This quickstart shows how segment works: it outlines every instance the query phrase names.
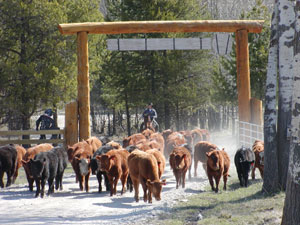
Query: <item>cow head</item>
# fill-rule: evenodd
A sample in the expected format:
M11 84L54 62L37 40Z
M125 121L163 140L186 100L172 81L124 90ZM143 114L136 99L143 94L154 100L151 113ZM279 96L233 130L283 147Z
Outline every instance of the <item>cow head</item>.
M27 175L28 176L32 178L33 177L29 174L31 174L30 167L30 160L22 160L22 165Z
M123 141L123 146L125 149L128 145L129 147L129 143L131 139L130 137L126 137L128 138L124 138Z
M207 159L207 165L212 169L216 171L219 170L220 160L220 158L218 150L213 150L215 151L207 152L206 151Z
M97 170L98 170L98 166L97 159L96 158L92 158L90 162L90 166L92 171L92 174L95 175Z
M36 179L39 178L41 178L43 173L46 162L46 158L42 158L44 159L38 160L31 159L30 162L30 168L32 176Z
M148 129L145 130L141 133L147 138L145 139L149 139L152 133L153 135L154 132L152 130Z
M68 145L67 152L68 156L68 160L71 161L72 161L73 157L73 153L75 152L75 147L71 146Z
M166 181L165 179L161 181L152 181L149 179L148 178L146 184L150 192L154 194L153 195L158 202L159 200L160 202L161 198L162 185L166 185Z
M186 154L182 154L184 155L176 155L175 158L175 167L176 169L180 169L184 167L185 165L184 160L186 160L186 156L187 158Z
M110 156L105 154L104 155L98 156L96 156L96 159L99 160L100 164L100 169L101 171L105 171L108 172L111 168L112 164L112 160L114 160L116 156L114 155Z

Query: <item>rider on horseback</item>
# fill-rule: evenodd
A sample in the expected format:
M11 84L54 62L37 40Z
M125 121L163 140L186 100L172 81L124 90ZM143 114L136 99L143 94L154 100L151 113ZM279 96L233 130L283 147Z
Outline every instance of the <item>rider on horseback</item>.
M142 116L143 114L143 117L147 117L149 116L151 121L156 129L157 127L158 129L158 124L155 119L156 117L157 119L157 114L155 109L153 108L153 104L151 103L149 103L147 109L143 112ZM143 125L146 126L146 124Z

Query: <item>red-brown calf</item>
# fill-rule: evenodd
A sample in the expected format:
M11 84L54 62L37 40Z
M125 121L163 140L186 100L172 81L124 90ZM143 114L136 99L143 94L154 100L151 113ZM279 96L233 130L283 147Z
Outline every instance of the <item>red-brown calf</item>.
M264 154L264 142L259 140L256 140L253 145L252 148L253 153L254 151L255 157L255 163L251 173L252 179L255 179L255 169L258 168L260 172L261 177L263 180L264 172L263 156Z
M201 141L197 143L194 148L194 176L197 177L197 169L198 163L199 161L202 163L203 169L205 170L206 176L207 174L207 159L206 152L211 152L209 151L217 150L218 148L217 146L209 142L205 141Z
M29 186L29 190L32 191L33 191L33 185L34 179L31 173L29 164L31 159L32 159L36 156L35 155L41 152L45 152L50 150L54 147L50 144L46 144L48 143L44 144L41 144L28 148L22 161L23 167L25 171L27 179Z
M169 158L169 162L175 176L176 180L176 190L181 184L183 189L184 187L185 189L185 178L187 170L190 170L191 168L191 154L188 148L183 146L178 146L174 148L174 149L171 153Z
M128 171L128 164L127 160L129 153L127 150L111 150L105 154L98 156L96 156L96 159L99 160L100 164L100 169L101 171L105 171L108 177L108 179L110 183L110 194L111 196L116 194L117 182L118 184L119 179L121 179L122 187L121 195L122 194L126 191L125 185L126 185L129 169Z
M224 188L222 189L226 190L227 177L229 176L228 172L229 172L230 163L230 159L227 153L223 149L222 151L218 150L211 151L206 153L207 157L207 173L208 177L212 190L216 192L217 193L219 189L219 183L222 176L223 176ZM214 185L213 179L215 180L216 186L215 188Z
M160 181L158 169L157 162L156 158L152 154L138 150L134 150L128 157L128 163L130 176L132 180L135 192L135 199L137 203L139 200L139 184L141 184L143 188L144 194L144 202L152 203L152 193L157 201L161 200L161 196L162 186L166 184L166 180Z

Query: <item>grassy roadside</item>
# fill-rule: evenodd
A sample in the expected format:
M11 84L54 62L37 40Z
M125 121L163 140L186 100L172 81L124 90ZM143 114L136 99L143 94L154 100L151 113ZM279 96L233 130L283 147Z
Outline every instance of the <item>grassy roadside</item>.
M250 181L250 186L246 188L239 188L238 178L231 178L228 184L227 192L222 190L217 194L211 191L210 187L207 187L206 190L190 197L187 202L179 202L169 211L158 215L156 218L152 218L149 224L159 224L172 225L191 224L220 225L246 225L250 224L263 225L273 225L280 224L285 194L283 192L272 195L268 195L261 192L262 184L262 179ZM223 183L221 180L221 188L223 188ZM202 216L202 220L198 218Z

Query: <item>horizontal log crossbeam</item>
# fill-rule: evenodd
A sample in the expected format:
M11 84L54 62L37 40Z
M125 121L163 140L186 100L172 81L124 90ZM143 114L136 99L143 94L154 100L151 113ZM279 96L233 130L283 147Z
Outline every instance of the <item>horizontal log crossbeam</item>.
M260 33L262 29L264 20L186 20L182 21L178 20L179 21L134 21L112 22L95 22L77 23L59 24L58 27L61 34L68 35L76 34L79 32L87 32L90 34L110 34L133 33L157 33L180 32L235 32L239 30L244 29L251 33Z
M12 130L10 131L0 131L0 145L11 144L32 144L51 143L56 144L61 143L65 143L65 138L59 139L16 139L16 137L20 137L24 135L35 135L48 134L50 135L55 134L59 135L60 134L64 136L65 132L65 130L38 130L40 131L32 130Z

